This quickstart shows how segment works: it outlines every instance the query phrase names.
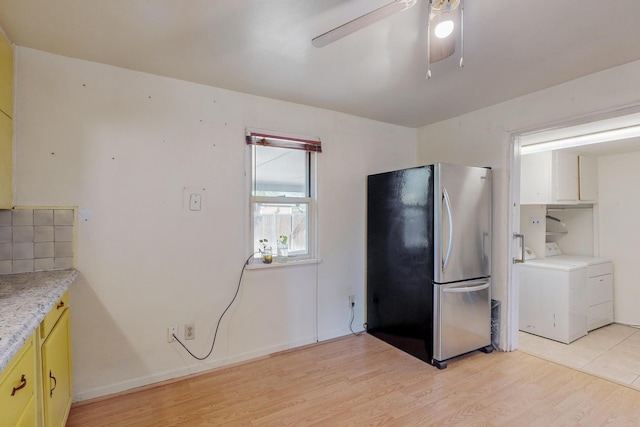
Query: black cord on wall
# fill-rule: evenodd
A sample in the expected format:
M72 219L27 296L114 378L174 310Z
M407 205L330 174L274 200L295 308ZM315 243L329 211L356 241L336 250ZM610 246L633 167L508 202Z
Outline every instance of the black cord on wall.
M351 303L351 318L349 327L352 334L356 336L358 336L364 333L366 329L366 327L364 330L357 332L356 333L353 329L354 313L354 309L355 303Z
M219 318L217 322L213 339L210 350L205 357L199 357L192 353L178 338L175 334L172 334L174 339L194 358L201 361L206 359L212 354L216 340L219 327L222 319L237 298L240 288L244 272L252 257L259 252L253 252L247 259L244 263L241 272L240 276L235 293L232 299L223 312Z

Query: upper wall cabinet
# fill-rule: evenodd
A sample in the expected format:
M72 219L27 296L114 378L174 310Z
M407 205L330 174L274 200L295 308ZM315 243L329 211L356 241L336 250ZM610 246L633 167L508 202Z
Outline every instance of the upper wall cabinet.
M0 110L9 117L13 117L13 50L10 42L0 33Z
M574 204L582 202L593 203L597 201L597 160L592 158L565 151L550 151L546 152L525 155L521 157L521 204Z
M13 207L12 202L12 119L0 112L0 209L9 209Z
M579 200L585 202L597 202L598 198L598 163L596 158L580 155L578 156L579 164Z
M525 155L521 157L521 204L566 204L577 203L579 194L578 183L578 162L577 155L560 151L545 152Z
M13 141L12 123L13 111L13 53L11 44L0 31L0 208L5 209L13 207L12 193L13 185L12 181Z

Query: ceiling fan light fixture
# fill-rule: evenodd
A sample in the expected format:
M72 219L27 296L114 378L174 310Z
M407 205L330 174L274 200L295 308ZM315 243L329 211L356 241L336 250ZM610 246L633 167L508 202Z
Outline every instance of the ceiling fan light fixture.
M463 67L464 45L463 23L464 7L464 0L428 0L429 9L428 14L427 41L427 79L431 78L431 72L430 68L431 64L442 60L452 55L456 49L456 45L459 40L460 54L460 67Z
M445 20L440 22L436 25L434 29L434 33L436 37L442 39L446 38L451 35L454 29L454 22L451 20Z

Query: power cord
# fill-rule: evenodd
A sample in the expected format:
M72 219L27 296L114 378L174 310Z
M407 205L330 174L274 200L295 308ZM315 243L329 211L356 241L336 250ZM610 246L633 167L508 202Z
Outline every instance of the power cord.
M226 313L232 305L236 299L239 292L244 272L252 257L259 252L254 252L248 257L243 265L240 276L235 293L232 299L225 309L220 317L217 322L213 339L210 350L205 357L199 357L193 354L178 338L175 334L172 334L173 338L194 358L201 361L206 359L212 354L216 340L219 327L222 319Z
M349 327L351 332L354 336L358 336L364 333L366 331L364 330L357 332L356 333L353 329L354 313L355 302L353 302L350 304L351 314L351 318Z

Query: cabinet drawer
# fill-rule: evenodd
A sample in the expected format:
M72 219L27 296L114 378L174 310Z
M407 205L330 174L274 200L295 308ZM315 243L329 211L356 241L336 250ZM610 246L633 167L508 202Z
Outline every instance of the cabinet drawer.
M613 300L613 293L612 274L588 278L588 307Z
M613 303L611 301L589 307L588 312L588 331L613 323Z
M35 353L33 336L27 341L16 355L8 367L4 370L0 376L0 412L2 415L0 425L7 420L9 425L16 425L19 420L24 419L29 419L29 414L25 413L29 408L34 409L33 405L35 384L36 380L35 371Z
M589 265L587 271L588 277L592 277L604 275L613 273L612 263L608 262L604 263L595 265Z
M57 302L41 323L40 331L42 340L46 338L49 334L64 311L69 305L69 294L67 290L63 295Z

